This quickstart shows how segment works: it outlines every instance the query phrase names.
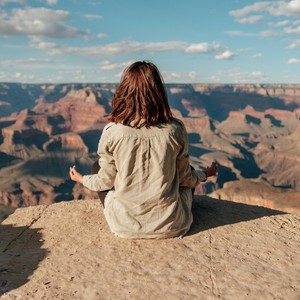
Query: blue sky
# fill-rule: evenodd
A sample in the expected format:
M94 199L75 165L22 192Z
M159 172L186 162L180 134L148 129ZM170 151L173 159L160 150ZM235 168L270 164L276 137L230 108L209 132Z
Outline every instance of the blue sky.
M0 0L0 82L58 83L73 82L119 82L122 71L130 63L137 60L149 60L155 63L161 71L166 82L191 83L300 83L300 0L272 1L226 0L87 0Z

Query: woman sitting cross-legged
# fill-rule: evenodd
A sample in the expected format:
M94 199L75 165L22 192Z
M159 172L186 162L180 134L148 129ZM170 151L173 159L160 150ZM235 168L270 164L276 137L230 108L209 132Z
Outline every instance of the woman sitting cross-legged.
M159 71L153 63L141 61L133 63L124 72L119 86L112 101L112 111L109 117L110 122L104 129L99 142L98 152L99 156L99 167L95 166L98 173L84 176L77 172L75 166L70 168L70 175L71 179L82 184L89 189L95 191L108 191L104 201L104 213L111 231L118 236L126 238L167 238L185 235L193 222L192 211L192 189L211 176L215 176L217 171L217 164L213 162L205 171L197 170L192 170L189 160L187 134L184 124L179 120L173 117L169 105L164 83Z

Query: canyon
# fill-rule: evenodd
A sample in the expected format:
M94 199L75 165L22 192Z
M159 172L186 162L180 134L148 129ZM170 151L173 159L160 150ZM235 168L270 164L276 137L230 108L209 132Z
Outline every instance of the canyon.
M196 188L196 193L200 195L207 194L214 198L262 206L293 213L300 214L300 85L284 84L167 84L166 86L173 115L184 122L188 132L191 164L196 168L204 168L215 160L219 166L219 175ZM95 199L96 194L71 181L68 174L69 166L76 164L79 171L86 174L90 173L91 165L97 158L97 145L109 113L111 100L118 84L34 84L0 83L0 204L10 207L19 207L46 204L77 199Z

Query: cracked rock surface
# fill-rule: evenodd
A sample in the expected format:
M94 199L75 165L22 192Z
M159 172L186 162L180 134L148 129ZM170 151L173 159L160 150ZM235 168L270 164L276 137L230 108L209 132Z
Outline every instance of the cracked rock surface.
M265 208L204 197L196 197L194 224L189 234L181 239L177 238L164 240L129 240L118 238L111 233L105 221L100 202L96 200L62 202L46 206L37 206L18 209L0 224L0 299L87 299L269 299L299 299L300 291L300 256L299 252L300 232L300 217Z

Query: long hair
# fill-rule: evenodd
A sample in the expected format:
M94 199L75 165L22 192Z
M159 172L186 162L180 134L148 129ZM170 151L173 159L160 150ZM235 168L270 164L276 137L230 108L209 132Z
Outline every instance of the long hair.
M144 126L148 127L158 123L168 123L172 117L171 110L169 106L168 99L163 79L157 67L152 62L138 61L127 67L123 73L120 84L115 93L112 102L112 111L108 118L110 121L134 127Z

